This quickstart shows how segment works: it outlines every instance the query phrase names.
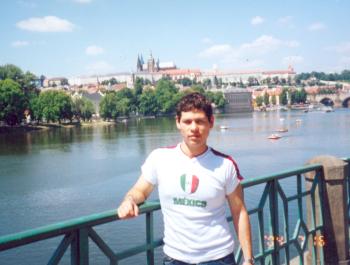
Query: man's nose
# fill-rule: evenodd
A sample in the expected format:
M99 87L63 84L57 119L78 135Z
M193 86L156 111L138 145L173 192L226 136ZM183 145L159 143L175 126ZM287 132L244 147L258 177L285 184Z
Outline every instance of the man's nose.
M191 128L190 126L191 130L193 130L194 131L198 129L197 123L196 122L192 122L191 124Z

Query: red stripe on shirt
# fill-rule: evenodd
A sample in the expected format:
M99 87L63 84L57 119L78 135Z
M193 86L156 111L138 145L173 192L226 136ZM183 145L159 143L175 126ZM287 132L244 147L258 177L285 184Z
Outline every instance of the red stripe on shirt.
M211 149L212 151L215 155L223 157L231 161L233 164L237 173L237 176L239 180L243 180L244 179L242 175L241 175L237 164L231 156L224 154L212 148Z

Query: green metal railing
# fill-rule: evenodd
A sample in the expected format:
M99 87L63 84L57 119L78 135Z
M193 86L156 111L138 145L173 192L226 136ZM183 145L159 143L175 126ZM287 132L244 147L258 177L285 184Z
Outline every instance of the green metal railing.
M258 228L258 238L255 242L256 246L255 257L259 264L289 264L292 257L291 246L295 248L300 260L299 264L304 264L303 256L307 246L307 241L322 233L323 224L322 207L318 210L320 216L316 217L316 206L315 196L316 192L322 194L323 188L320 180L323 176L321 165L311 165L263 177L245 180L242 185L246 192L250 189L260 188L262 191L256 207L247 209L251 217L257 216ZM146 227L146 243L120 252L113 250L97 233L94 228L99 225L117 221L118 217L115 210L87 216L15 234L0 237L0 252L35 242L64 236L47 263L51 265L59 263L70 247L71 264L89 264L89 240L93 241L108 259L111 265L140 253L147 253L147 265L153 265L155 261L154 254L155 249L163 244L162 239L154 239L154 212L160 209L159 202L147 202L140 206L140 212L145 215ZM302 201L306 196L310 196L313 210L311 218L312 224L307 224L304 212L305 205ZM304 179L301 175L309 172L315 172L316 176L313 180L309 191L303 190ZM297 218L295 226L291 228L291 220L287 217L292 202L296 203ZM297 188L295 194L286 196L282 182L287 179ZM312 248L313 264L316 264L317 254L322 262L323 251L317 251L317 245ZM265 226L268 226L271 244L266 246ZM242 261L242 252L240 248L236 252L237 263ZM301 232L304 234L304 239L301 243L299 237ZM226 219L231 222L232 217ZM317 224L316 219L320 220Z

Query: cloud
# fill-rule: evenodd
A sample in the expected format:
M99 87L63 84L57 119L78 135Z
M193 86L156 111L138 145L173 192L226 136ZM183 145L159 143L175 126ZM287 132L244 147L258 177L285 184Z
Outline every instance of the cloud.
M12 48L13 47L17 47L15 48L27 46L29 45L29 42L27 41L15 41L11 43Z
M342 68L349 68L350 64L350 57L342 57L342 59L341 57L339 61L342 65L346 65L347 66Z
M17 27L23 30L33 31L40 32L72 32L75 26L70 21L56 17L57 16L46 16L41 18L35 17L20 21L16 24Z
M304 58L301 56L287 56L282 59L282 63L285 65L291 65L300 64L304 62Z
M211 38L206 37L202 39L201 42L205 44L210 44L214 42L210 39Z
M221 45L214 45L206 49L199 54L200 57L205 58L210 58L220 56L224 56L227 54L229 54L234 53L234 49L231 45L227 44L223 44Z
M260 16L256 16L251 19L251 24L254 26L261 24L264 22L264 18L263 18Z
M309 25L308 28L309 31L318 31L323 30L327 27L321 22L316 22L314 23Z
M92 0L73 0L74 2L82 4L86 4L92 2Z
M340 54L349 54L350 56L350 40L349 42L345 42L338 44L338 45L326 48L326 50L333 51L334 51Z
M221 64L232 64L239 63L242 68L245 66L248 67L254 67L258 66L263 65L264 61L260 56L268 55L282 48L294 48L299 46L299 42L295 40L283 40L267 35L263 35L258 38L252 41L253 42L243 43L236 47L232 45L228 44L217 44L207 48L200 52L197 56L201 58L215 60Z
M92 46L88 46L85 51L87 55L91 55L93 56L98 55L104 53L104 49L100 47L95 45L90 45Z
M293 23L293 16L287 16L279 18L277 22L278 22L278 24L284 27L291 28L289 29L295 28L295 25Z
M21 6L25 8L35 8L37 7L37 3L30 1L29 1L20 0L16 2Z
M86 66L86 70L91 74L95 74L104 73L110 72L114 70L114 67L107 62L105 61L96 61L96 62L89 64Z
M263 35L250 43L245 43L241 45L241 49L244 50L252 52L256 54L265 54L284 46L290 48L294 48L299 46L299 42L295 40L285 41L279 39L269 35Z

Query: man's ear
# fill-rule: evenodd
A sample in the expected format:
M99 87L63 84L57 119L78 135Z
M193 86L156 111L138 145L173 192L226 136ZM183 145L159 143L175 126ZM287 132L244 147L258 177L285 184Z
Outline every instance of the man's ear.
M214 124L214 119L215 121L214 116L215 115L212 115L209 122L210 122L210 128L213 128Z
M175 117L177 128L180 129L180 117L176 115Z

